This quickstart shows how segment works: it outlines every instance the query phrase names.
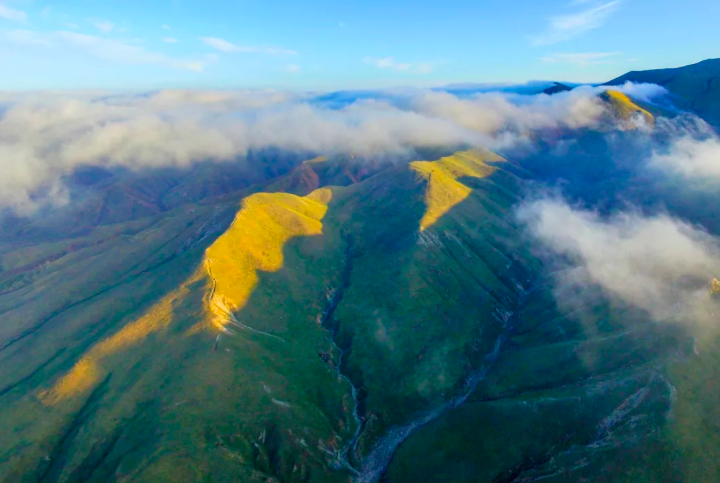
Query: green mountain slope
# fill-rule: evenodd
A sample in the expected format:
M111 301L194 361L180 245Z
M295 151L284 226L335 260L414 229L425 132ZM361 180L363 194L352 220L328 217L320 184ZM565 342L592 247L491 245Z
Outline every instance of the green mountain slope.
M662 69L630 72L607 83L604 85L621 85L627 82L657 84L664 87L670 91L678 108L694 112L716 127L720 126L720 59L710 59L691 65L678 68Z
M341 369L341 346L350 352L352 334L332 316L350 281L349 265L358 251L401 244L412 261L431 238L418 238L425 207L425 185L435 169L432 162L415 167L392 167L353 188L317 191L305 198L283 193L253 195L245 199L229 230L212 242L228 223L231 203L186 207L167 215L95 229L90 236L35 244L30 249L9 244L3 247L3 317L18 323L3 325L2 345L3 372L2 425L14 428L13 436L3 440L3 475L34 481L105 481L109 478L192 481L212 468L219 481L232 480L243 473L250 482L274 475L282 480L342 481L352 470L360 439L371 441L371 431L360 431L360 393L382 399L382 380L356 384ZM470 193L454 178L486 176L496 169L482 163L481 158L470 154L440 162L432 182L432 224ZM452 379L417 400L413 407L431 406ZM405 410L371 429L376 432L408 414Z
M603 300L572 310L556 306L553 284L513 215L530 173L491 152L476 150L414 163L348 165L345 160L314 159L259 188L176 207L53 237L30 223L0 243L0 427L9 429L0 440L0 481L56 482L159 481L327 482L510 481L561 481L627 475L626 481L654 481L660 473L677 482L683 474L700 475L705 462L691 459L696 448L710 440L697 432L698 414L712 419L713 407L701 413L672 405L674 394L686 394L685 404L705 404L708 398L693 396L704 381L697 367L715 367L711 335L701 339L703 366L673 363L693 349L683 330L651 324L643 315ZM673 472L659 464L673 454Z

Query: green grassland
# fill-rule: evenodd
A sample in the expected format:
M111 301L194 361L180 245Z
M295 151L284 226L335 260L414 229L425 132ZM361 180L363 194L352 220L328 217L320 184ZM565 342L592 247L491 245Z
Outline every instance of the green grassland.
M517 165L485 150L446 153L438 151L416 163L356 162L342 158L316 158L252 182L227 180L208 167L200 171L213 189L197 189L189 179L167 185L150 182L123 189L103 179L120 197L112 198L103 188L52 218L17 224L0 239L0 482L343 482L718 481L718 331L654 323L642 312L612 303L593 289L561 298L578 302L561 306L554 279L512 214L539 165ZM97 200L108 200L125 216L98 215ZM601 142L590 135L578 144L590 154ZM631 117L643 110L615 98ZM622 132L624 138L647 136L640 132ZM589 177L608 178L599 167Z

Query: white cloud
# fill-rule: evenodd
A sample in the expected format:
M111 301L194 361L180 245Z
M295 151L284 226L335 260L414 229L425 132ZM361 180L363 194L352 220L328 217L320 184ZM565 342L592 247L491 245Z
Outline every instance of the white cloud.
M178 39L170 37L166 37L162 39L163 42L168 43L177 43L178 41Z
M672 174L680 176L689 180L704 181L715 186L720 182L720 139L713 137L703 140L695 139L689 136L685 136L675 141L667 152L661 153L655 152L650 161L650 166L660 169Z
M285 71L288 73L295 74L300 72L301 70L301 66L296 64L290 64L286 66Z
M612 58L621 54L617 52L604 52L600 53L557 53L540 58L543 62L552 63L562 63L573 64L579 66L588 66L612 62Z
M207 59L194 60L170 57L163 54L150 51L138 46L90 35L67 31L45 32L40 32L25 30L14 30L4 33L4 38L16 45L35 46L51 49L63 50L68 49L88 55L103 60L125 64L154 65L166 68L201 72L208 61Z
M614 0L580 12L573 14L557 16L550 18L549 25L546 32L538 36L532 38L533 44L537 46L549 45L569 40L578 36L586 32L603 26L612 14L616 12L621 3L620 0Z
M363 61L364 63L383 69L392 70L400 72L409 72L421 74L426 74L431 73L433 69L433 65L429 62L425 62L414 64L412 63L398 62L392 57L377 58L371 57L366 57Z
M19 23L25 23L27 20L27 15L25 12L8 7L1 3L0 4L0 19L3 19Z
M93 18L88 18L87 21L100 31L104 33L108 33L112 31L116 26L111 22L106 20Z
M579 285L596 285L612 297L645 310L656 320L669 320L696 319L708 315L709 292L706 286L714 277L720 275L720 253L715 239L705 232L684 222L665 215L646 217L634 212L616 214L609 218L604 218L594 212L573 208L563 201L555 199L543 199L524 206L519 210L519 218L526 223L532 235L552 253L570 262L574 269L561 271L557 274L562 289Z
M410 102L410 106L419 112L448 120L469 129L485 133L495 133L508 130L518 133L550 129L575 129L595 126L606 113L605 106L597 96L602 89L584 87L552 96L529 96L494 93L484 93L462 99L445 92L427 92L422 95L414 97Z
M38 187L52 187L51 192L60 194L61 178L81 165L120 166L135 169L169 166L186 166L195 161L228 161L244 155L251 149L275 146L292 150L368 152L403 149L412 145L431 145L445 142L458 143L473 137L451 123L400 110L378 112L370 107L358 106L339 111L319 109L303 102L283 104L291 95L269 92L217 92L165 91L149 96L109 96L69 98L49 95L10 105L0 122L0 156L3 160L0 170L0 206L14 206L17 210L31 210L35 205L31 195ZM252 109L258 109L248 121L240 114Z
M202 37L198 39L205 44L221 52L228 53L256 53L274 55L286 54L293 55L298 53L295 51L286 49L270 47L263 47L238 45L223 39L211 37Z
M655 99L666 95L670 92L663 87L655 84L626 82L623 86L615 86L611 88L619 90L633 98L645 102L651 102Z
M271 91L182 91L172 90L140 95L83 92L45 93L0 93L0 205L26 209L33 208L32 194L40 187L56 187L54 193L61 193L61 179L80 165L121 166L133 169L166 166L184 166L197 161L226 161L244 157L248 151L270 147L327 154L341 153L370 154L402 152L415 147L472 145L493 149L538 138L548 129L553 137L561 130L593 127L607 117L604 105L597 97L600 88L580 88L552 96L525 96L494 93L477 95L463 99L447 93L424 90L413 90L392 94L389 100L361 100L335 110L308 101L305 95ZM37 43L44 48L76 48L117 61L168 64L174 67L181 61L96 37L65 33L42 35L26 31L15 31L16 41Z

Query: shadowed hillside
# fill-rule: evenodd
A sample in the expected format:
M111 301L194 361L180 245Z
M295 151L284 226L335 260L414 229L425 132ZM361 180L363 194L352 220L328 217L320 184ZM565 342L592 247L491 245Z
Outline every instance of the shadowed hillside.
M673 96L674 103L678 108L694 112L716 127L720 126L720 59L710 59L692 65L676 68L630 72L605 84L619 86L627 82L656 84L665 87Z

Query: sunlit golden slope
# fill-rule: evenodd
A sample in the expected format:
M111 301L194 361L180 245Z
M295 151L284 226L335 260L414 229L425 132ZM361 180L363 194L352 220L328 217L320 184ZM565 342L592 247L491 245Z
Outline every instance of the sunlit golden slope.
M258 193L247 198L232 225L206 252L205 266L213 282L213 288L209 298L209 307L214 316L213 324L227 331L227 325L235 321L233 314L244 306L258 282L257 271L274 272L283 268L283 248L286 242L294 237L318 235L322 234L322 220L327 210L327 204L333 195L329 189L322 188L303 198L285 193Z
M609 90L604 93L602 97L609 103L613 110L620 119L625 122L628 128L632 128L637 127L631 121L640 114L648 126L654 126L655 122L654 116L649 112L636 104L626 95L619 91L613 90Z
M498 169L485 163L506 161L490 151L477 149L454 154L436 161L418 161L411 163L411 168L427 179L428 183L426 194L426 211L420 222L420 228L422 232L432 225L453 207L468 197L472 190L457 180L464 177L485 178Z
M320 189L303 198L285 193L261 193L253 195L245 200L231 227L206 252L204 264L213 284L208 300L213 325L224 330L235 320L233 313L242 308L258 282L257 271L277 271L283 267L283 246L292 237L317 235L322 233L322 220L333 193L328 189ZM104 359L129 348L151 334L164 329L172 322L173 307L188 293L188 285L198 280L203 275L199 272L187 280L182 286L165 297L140 318L126 326L116 334L96 344L50 389L39 393L40 398L46 405L53 405L93 388L106 374L103 364Z
M141 341L151 334L165 329L172 321L173 309L177 301L181 300L188 292L188 285L199 279L197 275L192 277L179 288L166 296L149 310L145 315L127 325L116 334L100 342L90 349L73 367L68 373L55 383L52 388L39 394L40 399L47 405L52 405L77 395L81 394L90 389L105 376L106 372L102 365L103 360L109 356L127 349Z

